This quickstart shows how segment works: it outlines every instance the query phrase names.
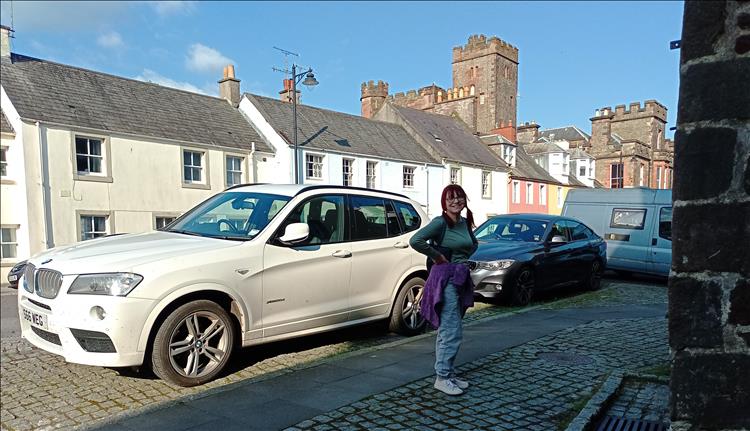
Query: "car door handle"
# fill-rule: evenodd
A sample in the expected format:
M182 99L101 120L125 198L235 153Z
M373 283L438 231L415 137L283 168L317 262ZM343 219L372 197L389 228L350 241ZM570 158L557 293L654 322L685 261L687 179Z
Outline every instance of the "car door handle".
M394 248L405 249L403 248L408 248L409 245L408 244L401 241L399 241L393 245Z
M346 250L338 250L332 254L333 257L344 258L348 258L352 256L352 254L350 251Z

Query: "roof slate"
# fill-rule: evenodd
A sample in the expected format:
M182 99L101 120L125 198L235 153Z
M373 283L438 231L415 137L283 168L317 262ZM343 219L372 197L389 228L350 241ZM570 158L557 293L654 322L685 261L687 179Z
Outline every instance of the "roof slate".
M567 126L558 128L541 130L540 132L540 137L550 138L550 135L554 135L554 140L565 140L569 141L588 140L590 139L590 135L584 132L575 126Z
M304 105L297 105L298 145L303 148L342 152L402 161L437 164L441 163L426 151L399 125L373 120L358 116ZM261 112L269 123L286 139L289 145L293 145L292 104L261 96L245 93L245 97L251 100Z
M0 108L0 132L9 133L15 133L15 131L3 111Z
M256 150L273 153L272 149L255 131L238 110L233 107L224 99L170 88L158 85L19 55L13 53L11 61L3 58L0 82L20 116L25 119L141 136L167 139L212 146L250 150L254 141Z
M472 133L459 121L449 116L430 113L415 109L392 105L396 111L419 135L423 140L433 147L436 152L446 159L462 163L488 166L494 169L505 171L509 169L507 164L502 160L483 143L481 139Z
M511 167L510 172L510 176L516 178L521 178L554 184L561 184L545 170L532 159L524 149L525 145L517 145L516 152L515 167ZM505 139L499 135L486 135L481 138L483 143L487 145L504 143Z
M527 154L533 155L536 154L559 153L563 153L567 152L566 150L556 144L548 142L540 142L538 141L534 143L526 144L522 145L524 148Z

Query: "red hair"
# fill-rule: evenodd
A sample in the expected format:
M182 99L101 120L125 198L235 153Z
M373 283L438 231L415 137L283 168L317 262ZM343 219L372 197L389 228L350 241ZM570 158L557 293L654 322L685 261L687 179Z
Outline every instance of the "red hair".
M456 198L454 197L464 198L466 203L465 207L467 212L466 220L470 228L475 228L472 211L469 208L467 195L461 186L457 184L450 184L443 189L441 197L441 206L443 211L442 215L449 227L453 227L455 224L446 214L447 210L446 201L447 197Z

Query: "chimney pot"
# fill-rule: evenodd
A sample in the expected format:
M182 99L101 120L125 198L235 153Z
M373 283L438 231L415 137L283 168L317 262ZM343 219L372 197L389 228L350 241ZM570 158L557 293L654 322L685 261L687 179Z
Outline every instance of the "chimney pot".
M235 78L235 74L234 67L233 65L228 65L227 68L227 73L229 78Z

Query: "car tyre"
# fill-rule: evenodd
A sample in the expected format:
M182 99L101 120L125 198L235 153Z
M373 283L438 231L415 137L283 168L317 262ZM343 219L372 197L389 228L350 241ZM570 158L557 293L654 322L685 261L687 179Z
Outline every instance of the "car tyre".
M510 301L512 305L519 306L525 306L529 304L533 295L535 286L534 274L531 268L527 267L521 269L515 278L514 286L511 292L511 296Z
M601 282L603 270L601 262L596 258L591 265L590 271L584 283L585 290L594 291L601 289Z
M169 314L159 327L154 339L151 358L153 372L163 380L184 387L200 385L214 379L225 367L231 357L235 338L235 327L229 314L215 302L207 300L199 300L182 305Z
M402 335L412 336L423 332L426 326L426 321L419 310L419 301L423 292L425 283L424 279L418 277L414 277L407 281L402 287L397 295L389 323L389 330Z

